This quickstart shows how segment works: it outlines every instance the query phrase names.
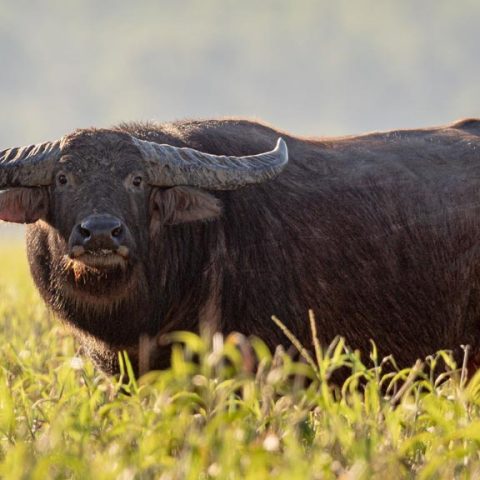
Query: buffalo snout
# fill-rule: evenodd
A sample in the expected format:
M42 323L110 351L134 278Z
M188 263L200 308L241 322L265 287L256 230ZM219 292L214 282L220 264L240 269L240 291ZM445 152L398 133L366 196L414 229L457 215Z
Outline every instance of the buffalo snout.
M121 220L115 216L104 214L95 214L85 218L74 227L70 236L69 243L69 247L71 256L75 257L85 253L117 253L125 251L125 246L127 235L127 228Z

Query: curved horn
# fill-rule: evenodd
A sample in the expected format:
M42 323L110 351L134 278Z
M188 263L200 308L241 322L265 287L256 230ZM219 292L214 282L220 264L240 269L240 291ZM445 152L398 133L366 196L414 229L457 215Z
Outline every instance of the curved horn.
M49 185L51 181L53 163L60 157L60 141L56 141L5 150L0 152L0 189L23 186L32 187Z
M274 178L281 172L288 162L288 149L284 140L280 137L274 150L256 155L244 156L221 156L204 153L191 148L183 148L141 140L133 137L134 142L147 163L150 176L150 183L157 186L174 186L181 185L198 187L213 190L233 190L247 185L261 183Z

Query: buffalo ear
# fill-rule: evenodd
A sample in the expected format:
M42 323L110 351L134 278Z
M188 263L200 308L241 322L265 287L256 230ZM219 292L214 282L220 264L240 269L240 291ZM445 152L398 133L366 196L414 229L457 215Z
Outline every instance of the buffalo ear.
M48 196L44 188L35 187L31 188L23 187L5 190L0 192L0 220L17 223L33 223L42 218L46 217L48 210Z
M152 193L150 206L152 214L152 222L164 225L171 225L196 221L201 220L208 220L219 216L221 212L221 201L207 193L197 189L188 187L174 187L166 190L155 189Z

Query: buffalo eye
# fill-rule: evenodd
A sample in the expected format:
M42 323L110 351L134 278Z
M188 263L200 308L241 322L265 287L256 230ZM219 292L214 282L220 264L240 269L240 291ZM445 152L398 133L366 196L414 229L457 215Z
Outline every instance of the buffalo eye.
M57 180L58 184L63 186L67 184L68 182L67 176L65 174L61 173L57 176Z
M142 184L143 180L141 176L135 176L132 181L132 184L136 187L140 187Z

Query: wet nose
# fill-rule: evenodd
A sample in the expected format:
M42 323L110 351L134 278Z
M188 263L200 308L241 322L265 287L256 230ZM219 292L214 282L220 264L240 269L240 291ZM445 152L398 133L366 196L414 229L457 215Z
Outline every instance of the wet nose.
M77 247L83 247L86 251L105 250L117 250L122 244L125 239L125 227L121 220L114 216L108 215L91 215L83 220L74 227L70 240L70 248Z

